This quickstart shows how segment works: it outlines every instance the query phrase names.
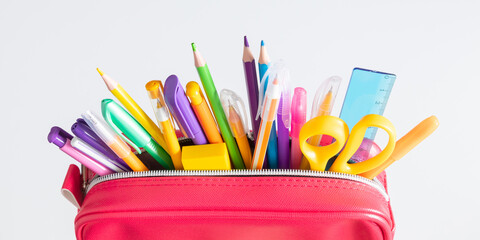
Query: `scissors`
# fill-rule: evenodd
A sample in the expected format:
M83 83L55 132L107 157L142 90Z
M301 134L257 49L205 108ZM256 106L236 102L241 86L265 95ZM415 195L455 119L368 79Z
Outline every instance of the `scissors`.
M350 135L348 125L342 119L332 116L321 116L313 118L304 125L301 130L299 136L300 149L308 160L312 170L324 171L329 160L333 157L339 154L329 170L330 171L352 174L360 174L374 169L378 167L389 158L395 148L396 132L392 123L382 115L370 114L363 117L352 129ZM380 128L386 131L389 137L388 143L382 151L374 157L358 163L347 163L360 146L368 127L375 127ZM337 140L331 144L326 146L313 146L306 141L311 137L317 135L329 135Z

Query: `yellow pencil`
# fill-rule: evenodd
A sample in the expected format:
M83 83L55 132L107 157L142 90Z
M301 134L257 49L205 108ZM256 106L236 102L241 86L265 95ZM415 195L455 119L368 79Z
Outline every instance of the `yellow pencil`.
M130 96L123 88L123 87L110 77L102 72L98 67L97 70L101 76L105 83L107 87L112 93L122 104L132 115L145 129L154 139L162 148L167 149L165 140L159 128L147 115L140 107Z

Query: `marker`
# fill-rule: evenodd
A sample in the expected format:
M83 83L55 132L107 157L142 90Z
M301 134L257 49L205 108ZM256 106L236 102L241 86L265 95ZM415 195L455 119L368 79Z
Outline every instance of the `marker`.
M148 171L148 169L138 158L130 149L130 148L107 124L103 119L99 117L91 111L87 111L81 115L82 117L96 134L106 143L108 147L112 149L115 153L118 156L125 161L130 168L134 171Z
M245 168L240 152L233 136L220 101L219 96L216 89L211 75L208 67L205 61L196 48L195 44L192 42L192 47L194 56L195 66L202 82L202 84L218 124L222 137L226 144L231 160L233 164L235 169L243 169Z
M130 114L112 99L104 99L101 104L102 114L105 120L120 137L138 152L141 152L140 147L146 149L144 150L155 159L164 169L174 169L172 161L168 154L148 133Z
M244 70L246 86L247 88L248 99L249 105L253 136L254 140L255 140L257 136L260 123L260 119L256 119L256 114L258 110L259 90L256 69L255 60L251 51L248 43L247 36L244 36L244 45L243 58L242 58Z
M174 166L176 170L183 170L183 167L181 159L181 149L177 138L175 132L173 121L170 117L171 116L166 103L163 96L163 88L161 82L154 80L149 82L145 85L153 109L160 129L165 139L167 147L167 151L170 155L172 159Z
M277 112L277 121L278 136L277 140L278 152L278 169L289 169L290 161L290 139L289 135L290 119L290 93L288 88L283 81L283 88Z
M103 165L99 163L90 157L74 148L71 144L71 139L74 138L70 134L59 127L51 127L50 133L48 135L48 141L54 144L60 148L64 152L97 174L101 176L109 174L116 173L115 172Z
M72 125L71 130L74 135L105 156L116 163L121 165L123 169L126 169L127 171L131 171L127 164L112 151L101 139L88 125L84 120L80 118Z
M175 119L181 130L184 135L192 139L193 142L197 145L208 144L207 140L197 119L190 104L180 83L176 75L171 75L165 80L164 90L164 94L165 101Z
M300 163L303 155L300 149L299 136L300 130L306 121L307 109L307 94L306 90L300 87L294 88L294 93L292 98L291 111L292 116L291 129L291 135L292 141L290 163L290 169L297 169L300 167Z
M190 100L191 105L194 112L207 138L209 143L222 143L223 141L221 137L214 118L211 113L198 83L191 81L186 86L186 94Z
M102 72L98 67L97 70L101 76L105 83L107 87L112 93L133 116L147 131L155 140L162 148L166 149L166 143L162 134L158 127L131 97L123 88L123 87L110 77Z

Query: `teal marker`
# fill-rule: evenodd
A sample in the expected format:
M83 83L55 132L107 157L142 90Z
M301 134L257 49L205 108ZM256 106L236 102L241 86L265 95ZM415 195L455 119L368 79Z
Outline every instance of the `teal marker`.
M173 162L168 154L148 133L130 114L112 99L104 99L101 104L102 114L106 121L121 138L134 148L138 152L140 152L140 147L145 149L152 157L166 169L174 169Z
M340 118L345 121L351 131L353 126L362 118L366 115L373 114L383 115L387 103L397 75L359 68L355 68L352 73L350 81L340 115ZM377 130L377 128L368 128L364 137L374 141Z
M277 142L276 125L276 121L273 121L272 127L268 143L267 150L266 154L268 162L268 168L273 169L278 169L278 157ZM258 62L259 67L259 71L260 81L262 80L269 67L271 62L267 53L264 45L264 41L262 39L261 43L260 54ZM264 97L268 84L268 76L265 81L263 92ZM263 102L263 99L259 100Z

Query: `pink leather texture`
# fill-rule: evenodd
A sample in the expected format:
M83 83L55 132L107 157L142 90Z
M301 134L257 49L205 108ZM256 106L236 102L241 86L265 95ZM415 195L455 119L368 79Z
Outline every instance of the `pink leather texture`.
M75 220L76 239L257 239L393 239L394 223L389 203L378 190L365 184L353 181L324 178L271 176L259 177L152 177L111 180L96 185L87 194ZM379 179L386 185L385 176L383 172Z

